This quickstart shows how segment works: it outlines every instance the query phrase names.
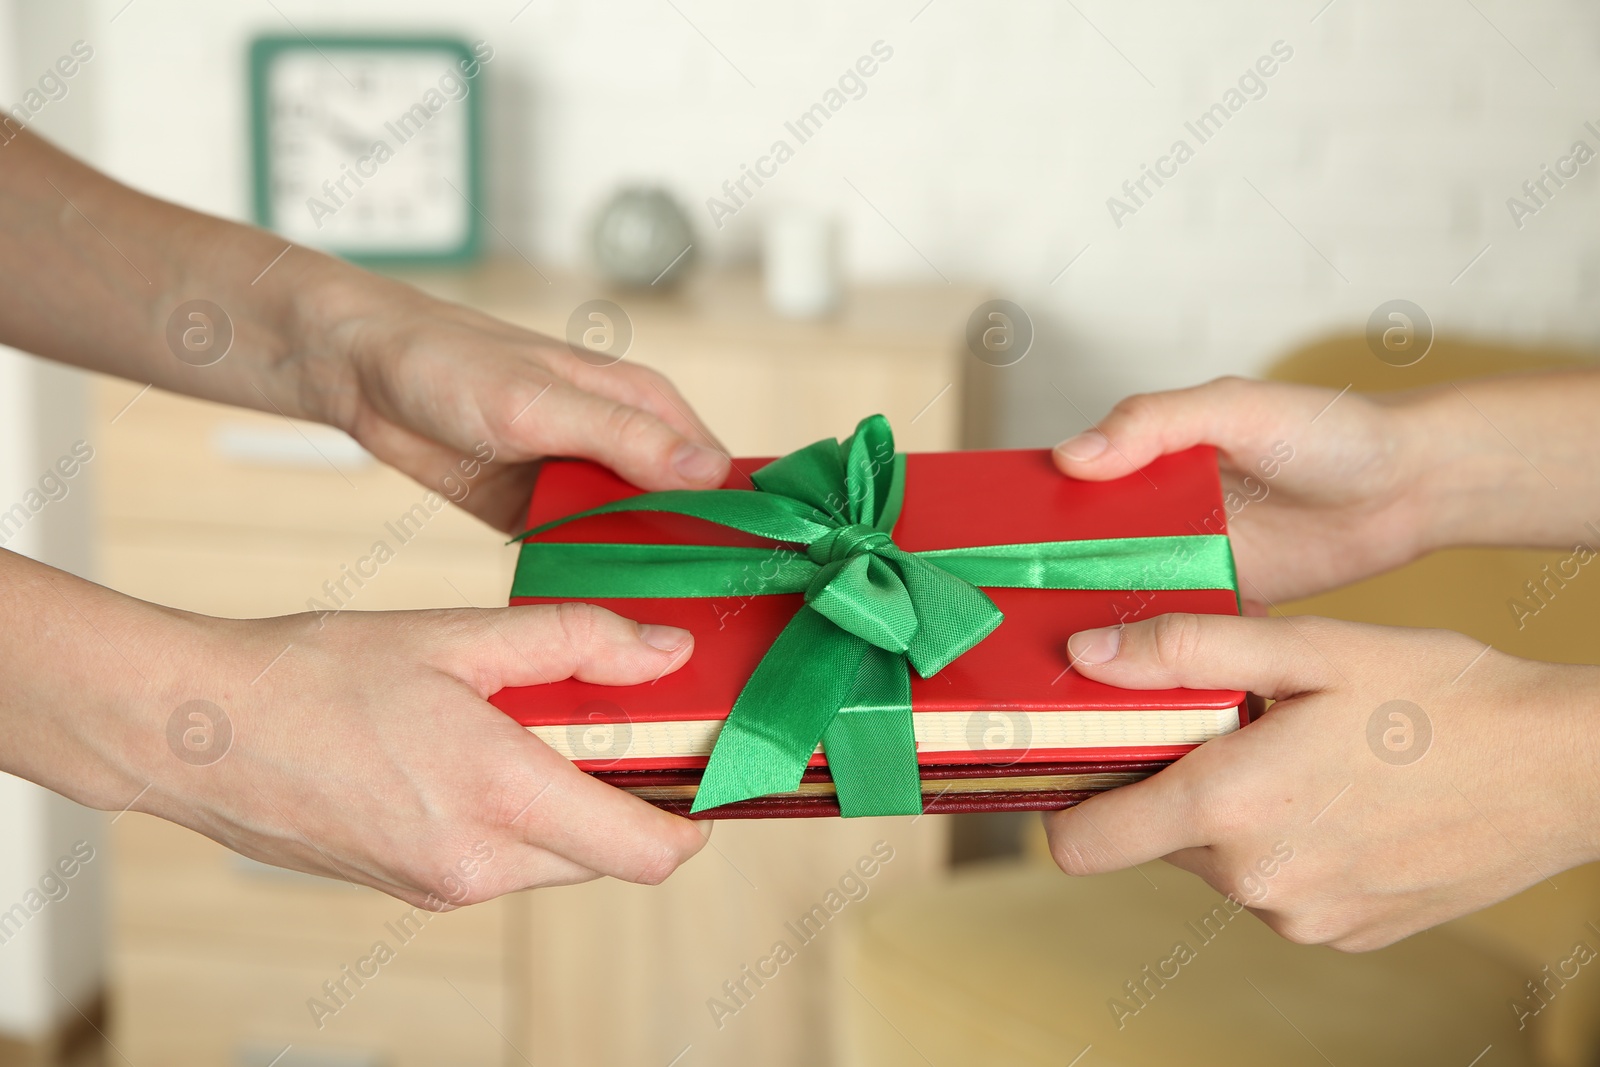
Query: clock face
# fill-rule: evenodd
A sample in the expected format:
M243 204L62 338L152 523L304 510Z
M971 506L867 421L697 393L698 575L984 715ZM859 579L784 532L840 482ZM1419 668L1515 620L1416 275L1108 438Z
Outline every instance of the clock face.
M477 82L462 72L478 73L481 63L465 46L455 42L371 43L293 38L258 42L253 57L256 127L256 199L259 221L293 240L358 259L441 259L468 256L477 242L476 183Z

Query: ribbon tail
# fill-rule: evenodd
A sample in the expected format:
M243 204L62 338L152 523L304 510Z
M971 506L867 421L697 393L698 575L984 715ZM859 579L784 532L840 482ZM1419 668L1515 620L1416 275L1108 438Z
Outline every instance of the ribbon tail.
M904 658L869 644L848 699L823 733L822 741L843 817L922 814L922 794L913 729L909 675Z
M861 639L842 630L809 607L802 607L779 635L740 693L717 739L691 809L694 813L743 800L798 790L802 775L826 730L854 690L867 650L878 651Z

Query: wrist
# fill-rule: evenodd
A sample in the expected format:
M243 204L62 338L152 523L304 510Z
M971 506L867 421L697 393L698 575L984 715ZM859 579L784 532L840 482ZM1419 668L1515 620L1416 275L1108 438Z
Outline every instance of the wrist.
M1494 422L1484 410L1502 398L1487 385L1443 386L1398 397L1398 406L1408 414L1403 418L1418 466L1418 501L1426 550L1477 545L1572 545L1568 538L1580 533L1575 519L1571 533L1560 533L1560 523L1552 523L1549 500L1554 486L1502 429L1502 411L1494 411ZM1528 429L1509 426L1510 434L1528 439Z
M218 305L232 327L230 348L200 375L176 382L168 387L216 400L293 417L339 425L340 403L351 391L349 322L374 314L378 301L370 294L388 282L336 258L299 245L287 245L281 237L260 230L182 211L172 221L174 243L187 251L174 259L151 313L162 321L180 301L200 296Z
M1504 444L1481 418L1464 418L1471 414L1452 387L1446 386L1394 395L1384 401L1393 425L1399 459L1408 488L1406 492L1417 557L1442 548L1489 543L1493 538L1485 523L1505 507L1504 490L1515 482L1519 473L1511 461L1521 462L1513 452L1508 460Z
M38 624L0 644L0 667L12 685L0 698L0 750L4 769L92 807L120 810L148 787L160 788L171 758L165 741L167 721L180 695L199 685L216 669L216 649L199 639L201 618L142 602L18 557L0 558L9 587L0 599L10 611L21 607Z
M1523 687L1533 703L1523 721L1528 731L1544 739L1528 746L1539 753L1537 764L1527 768L1529 792L1545 794L1540 815L1549 825L1529 827L1535 840L1545 835L1557 852L1549 873L1600 860L1600 669L1595 666L1524 661L1537 673Z
M296 615L272 620L238 620L209 617L119 597L121 602L103 613L101 627L139 667L138 685L97 674L82 684L87 696L82 712L61 723L73 758L49 770L55 780L35 779L81 802L113 812L135 804L141 809L198 829L194 813L207 807L207 798L236 780L223 761L242 730L247 736L267 726L242 713L241 704L294 636Z
M358 406L360 377L356 362L362 336L396 306L391 290L399 284L318 252L296 248L290 254L308 257L278 312L280 350L273 369L294 415L349 430Z

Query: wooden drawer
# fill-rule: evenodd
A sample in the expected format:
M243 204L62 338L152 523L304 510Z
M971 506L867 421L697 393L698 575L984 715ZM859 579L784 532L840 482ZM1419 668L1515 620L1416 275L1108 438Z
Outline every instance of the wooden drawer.
M100 556L106 584L132 596L196 612L227 617L262 617L306 611L311 598L330 609L387 610L435 607L504 606L517 554L501 534L489 532L480 544L449 543L426 533L403 545L390 535L383 538L394 550L393 558L377 567L360 561L371 558L373 539L368 533L305 533L115 520L105 522ZM376 573L357 586L344 569L358 567ZM344 588L330 595L323 583L344 581Z
M351 994L334 1014L314 1015L307 1002L316 996L332 1005L321 983L340 977L340 965L354 964L359 957L307 953L303 963L289 964L238 951L198 955L151 946L117 952L113 962L110 1039L122 1056L116 1062L173 1067L267 1064L287 1045L293 1050L276 1065L313 1062L354 1067L437 1067L441 1064L494 1067L519 1060L501 1036L508 1000L505 985L467 972L430 973L404 945L359 988L346 979Z
M99 492L101 573L106 584L134 596L195 612L232 617L260 617L308 610L308 603L364 610L503 605L515 562L515 548L505 545L505 537L438 497L429 509L426 489L369 458L364 465L344 462L352 454L364 455L347 443L342 454L328 444L327 429L151 390L136 400L98 440L94 462ZM108 422L138 394L139 386L103 378L96 385L96 407ZM336 470L323 461L299 434L306 433L339 464ZM379 566L369 562L380 540L393 555ZM343 587L331 594L324 583Z
M111 1039L131 1062L181 1065L267 1063L286 1045L294 1045L298 1062L361 1065L502 1064L507 1050L500 1036L517 997L508 979L509 945L521 927L510 918L524 898L510 898L449 913L431 914L372 890L246 861L200 835L134 811L118 818L113 828ZM329 993L325 981L343 987Z
M327 428L150 389L134 399L143 387L108 377L97 382L95 406L100 425L107 426L94 443L99 509L107 523L179 523L268 532L344 531L372 539L383 535L385 524L411 511L429 490L361 453L346 438ZM422 524L424 537L476 546L503 540L498 533L447 503Z
M113 920L119 950L142 951L158 948L167 953L240 954L264 963L291 964L319 959L334 966L366 953L376 938L396 939L391 927L409 936L404 954L415 966L487 980L499 976L505 951L505 905L495 902L442 914L425 913L377 891L339 881L280 870L243 859L201 835L139 812L120 815L111 833L114 859Z

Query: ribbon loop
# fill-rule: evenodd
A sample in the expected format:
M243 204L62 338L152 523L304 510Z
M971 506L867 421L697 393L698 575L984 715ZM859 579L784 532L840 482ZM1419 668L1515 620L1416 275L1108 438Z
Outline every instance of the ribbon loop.
M916 555L895 548L880 557L898 571L900 579L918 613L916 636L907 648L907 658L920 676L928 679L975 645L1001 624L1004 616L990 598L976 587Z
M911 646L919 630L919 613L911 595L895 570L883 560L871 555L857 555L824 566L806 591L807 604L841 628L886 651L904 655Z
M885 417L878 413L861 420L854 433L839 445L844 465L844 487L851 522L873 525L886 529L878 520L889 512L890 498L894 490L894 470L896 458L892 431Z

